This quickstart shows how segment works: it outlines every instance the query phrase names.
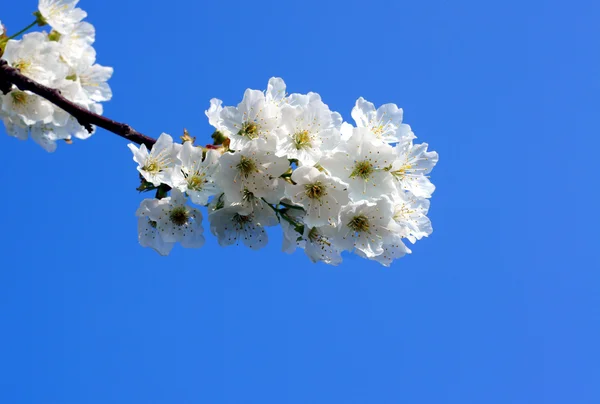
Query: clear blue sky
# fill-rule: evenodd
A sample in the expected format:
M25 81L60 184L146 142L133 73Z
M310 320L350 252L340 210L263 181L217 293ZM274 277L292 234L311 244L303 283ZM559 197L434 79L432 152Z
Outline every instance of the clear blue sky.
M414 254L389 268L351 257L339 268L310 264L301 252L289 256L279 252L281 237L275 230L269 247L256 253L241 247L219 248L210 234L202 251L177 249L166 259L137 245L135 211L142 197L135 191L138 175L125 141L105 132L49 155L33 143L0 136L0 178L4 192L0 207L2 265L0 271L0 404L168 403L521 404L591 404L600 402L600 292L598 159L600 96L600 4L592 1L323 1L163 1L81 0L96 28L99 62L114 67L114 100L106 105L106 114L155 137L163 131L178 135L186 126L194 136L208 140L211 130L203 113L212 97L222 98L227 106L237 103L247 87L263 89L271 76L283 76L291 92L318 91L328 105L349 120L353 103L360 95L377 104L393 102L404 108L405 118L419 138L441 154L431 179L438 186L432 202L433 235L414 246ZM30 23L36 0L21 0L2 7L0 19L15 29Z

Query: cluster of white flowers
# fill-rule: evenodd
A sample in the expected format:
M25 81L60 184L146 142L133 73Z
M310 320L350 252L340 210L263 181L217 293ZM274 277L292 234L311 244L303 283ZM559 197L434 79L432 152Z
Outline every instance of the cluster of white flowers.
M28 77L42 84L60 91L63 96L90 111L101 114L103 109L100 103L112 99L112 93L106 81L112 76L113 69L96 64L96 53L92 45L95 40L95 29L91 24L81 21L87 16L84 11L76 7L78 0L40 0L38 10L35 14L37 26L50 26L50 32L34 32L26 34L20 39L11 39L0 24L0 55L12 66ZM7 94L0 94L0 118L3 122L9 135L26 141L29 136L49 152L56 150L56 140L70 140L72 136L81 139L88 138L91 134L66 112L33 93L18 90L16 87Z
M171 136L162 134L152 149L130 145L143 182L142 189L158 189L157 198L144 200L138 210L140 243L166 255L178 241L183 247L199 247L204 243L201 212L190 204L207 207L210 230L223 247L240 242L253 249L263 248L269 239L264 228L281 224L284 238L283 251L290 253L301 247L312 261L337 265L342 261L341 252L349 251L387 266L394 260L410 252L404 241L413 243L433 232L428 217L429 199L435 188L427 176L438 160L437 153L427 151L427 143L414 144L415 137L410 127L402 122L403 112L394 103L376 107L360 97L351 113L356 125L344 123L340 114L331 111L316 93L287 95L284 80L272 77L265 92L248 89L238 107L223 107L221 100L213 99L206 114L215 131L218 146L196 147L189 137L181 144L174 143Z

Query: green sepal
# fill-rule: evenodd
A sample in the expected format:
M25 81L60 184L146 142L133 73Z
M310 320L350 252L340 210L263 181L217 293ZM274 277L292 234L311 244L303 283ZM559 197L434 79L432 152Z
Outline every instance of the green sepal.
M42 27L48 24L46 20L43 16L40 11L37 11L32 14L36 17L36 22L38 26Z

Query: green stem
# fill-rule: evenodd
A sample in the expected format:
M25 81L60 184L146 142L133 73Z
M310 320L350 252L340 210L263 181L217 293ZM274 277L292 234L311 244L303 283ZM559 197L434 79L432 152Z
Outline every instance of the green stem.
M302 236L304 232L304 225L302 225L298 223L289 217L286 213L282 211L280 214L281 217L294 227L294 230Z
M293 209L300 210L304 211L305 210L301 207L292 205L282 202L280 202L281 205L289 209Z
M261 198L276 214L279 219L283 218L287 222L294 227L295 231L296 231L302 235L304 230L304 226L298 223L291 218L285 213L287 209L279 209L269 203L263 198ZM281 203L279 204L286 206L287 206L287 204ZM293 207L297 209L299 208L297 207Z
M26 32L38 24L38 20L36 19L35 21L20 31L7 38L7 40L9 40L13 39Z
M262 201L266 204L272 209L273 209L276 214L280 213L279 212L279 209L278 209L272 205L268 202L267 202L265 198L261 198Z

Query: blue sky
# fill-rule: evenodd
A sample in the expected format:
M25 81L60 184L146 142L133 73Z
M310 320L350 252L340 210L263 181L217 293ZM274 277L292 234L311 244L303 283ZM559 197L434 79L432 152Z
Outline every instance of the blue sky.
M598 256L598 112L600 108L600 4L590 1L373 1L232 2L81 0L97 30L98 62L114 67L113 100L105 106L106 114L154 137L164 131L178 136L185 126L195 136L208 142L211 130L203 113L213 96L235 105L247 87L263 89L271 76L283 76L291 92L318 91L328 105L349 120L353 103L360 95L377 104L397 102L418 137L441 155L431 178L438 188L432 200L433 235L414 246L414 254L387 268L350 256L340 268L312 264L299 252L291 256L280 253L280 234L273 230L269 247L256 253L240 247L219 248L210 234L202 250L177 249L167 259L137 245L135 210L140 202L135 165L124 140L105 132L49 155L33 143L0 136L0 178L4 191L1 205L0 334L0 403L330 403L583 404L600 402L600 260ZM29 24L36 1L24 0L2 7L0 19L13 30Z

